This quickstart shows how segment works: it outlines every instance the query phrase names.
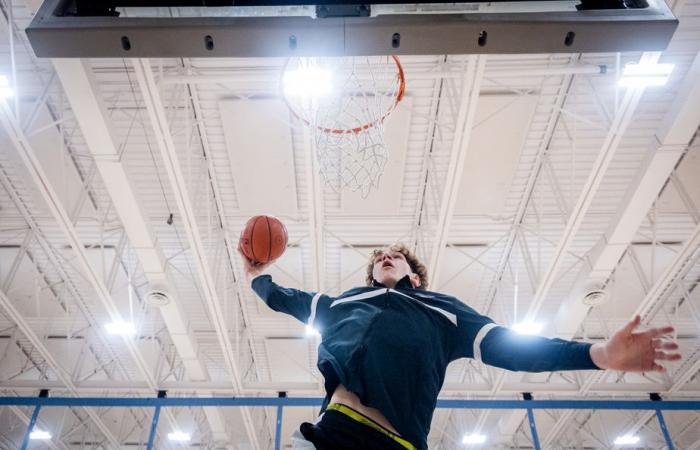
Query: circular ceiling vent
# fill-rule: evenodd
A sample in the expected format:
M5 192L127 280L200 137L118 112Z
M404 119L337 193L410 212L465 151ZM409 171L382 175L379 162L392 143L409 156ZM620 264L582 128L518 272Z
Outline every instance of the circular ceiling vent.
M145 299L146 303L151 306L160 307L167 305L171 301L166 291L158 290L152 290L147 293Z
M602 289L596 289L586 292L582 301L585 305L593 307L600 305L606 302L609 298L609 293Z

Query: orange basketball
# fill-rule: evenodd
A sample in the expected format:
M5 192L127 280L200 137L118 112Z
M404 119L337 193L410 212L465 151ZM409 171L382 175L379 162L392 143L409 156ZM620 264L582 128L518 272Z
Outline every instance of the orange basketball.
M249 219L241 233L239 244L241 251L251 260L258 263L266 263L274 260L280 257L284 252L287 246L288 240L288 234L285 226L280 220L272 216L258 215Z

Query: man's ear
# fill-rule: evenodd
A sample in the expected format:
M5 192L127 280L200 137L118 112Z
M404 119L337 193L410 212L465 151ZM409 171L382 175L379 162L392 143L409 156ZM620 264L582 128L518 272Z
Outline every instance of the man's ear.
M419 275L415 273L411 273L409 276L409 278L413 287L413 288L417 288L421 286L420 276Z

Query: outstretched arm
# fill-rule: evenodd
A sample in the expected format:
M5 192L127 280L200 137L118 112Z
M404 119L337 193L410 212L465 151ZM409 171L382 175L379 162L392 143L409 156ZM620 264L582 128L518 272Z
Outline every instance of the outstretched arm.
M676 361L682 357L676 351L678 347L677 342L663 337L673 332L673 327L654 328L643 332L634 333L634 329L641 323L638 315L628 324L613 334L610 340L604 343L593 344L533 336L524 336L504 327L495 327L487 332L479 344L480 356L484 363L509 370L533 372L570 370L607 369L642 372L647 371L662 371L666 369L658 363L662 361Z
M619 330L606 342L593 345L591 349L591 356L595 364L601 368L625 371L639 372L650 371L663 371L667 370L659 363L663 361L676 361L682 358L681 354L677 352L678 344L667 336L674 332L674 328L669 326L651 329L641 332L633 332L642 322L638 314L633 320Z
M599 368L592 359L590 354L591 344L560 339L556 338L552 339L539 336L523 335L505 327L495 326L484 336L482 341L474 344L479 346L475 353L475 357L482 360L486 364L514 371L538 372L570 370L590 370Z

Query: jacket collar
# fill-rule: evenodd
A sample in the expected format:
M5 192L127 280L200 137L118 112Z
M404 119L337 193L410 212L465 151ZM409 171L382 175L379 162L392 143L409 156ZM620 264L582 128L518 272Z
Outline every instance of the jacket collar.
M410 280L410 275L406 275L396 283L395 289L413 289L413 286ZM388 287L381 283L376 280L373 280L373 284L371 284L375 287L381 287L385 288Z

